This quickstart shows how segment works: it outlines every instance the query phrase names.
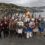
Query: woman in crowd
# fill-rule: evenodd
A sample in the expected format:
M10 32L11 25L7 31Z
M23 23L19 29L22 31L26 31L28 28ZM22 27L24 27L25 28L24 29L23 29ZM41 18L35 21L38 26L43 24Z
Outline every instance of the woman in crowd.
M23 27L24 25L23 20L22 22L20 18L17 22L17 25L16 30L18 34L18 38L21 37L22 39L23 33L22 35L23 31Z
M32 17L31 16L31 12L30 14L29 10L26 10L24 13L23 17L24 21L23 19L26 29L24 31L26 34L26 38L33 37L30 35L33 35L29 33L32 32L32 28L30 26L29 28L29 23Z
M34 23L33 34L33 36L36 36L37 35L39 23L37 19L35 17Z

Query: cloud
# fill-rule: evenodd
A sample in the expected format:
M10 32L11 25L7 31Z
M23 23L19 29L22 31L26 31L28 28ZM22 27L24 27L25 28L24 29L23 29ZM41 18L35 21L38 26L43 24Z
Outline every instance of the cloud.
M45 0L0 0L0 2L5 3L11 3L21 6L29 7L36 6L45 6Z
M31 3L32 6L40 7L41 6L45 6L45 0L39 0L36 2Z
M18 4L29 3L37 1L38 0L0 0L0 2L11 3L13 3L16 4L14 3Z

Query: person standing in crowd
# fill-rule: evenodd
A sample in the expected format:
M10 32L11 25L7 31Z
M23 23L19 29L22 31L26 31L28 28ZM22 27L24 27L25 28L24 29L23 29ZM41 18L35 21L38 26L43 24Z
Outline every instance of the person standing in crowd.
M38 30L39 23L37 19L35 17L34 24L33 35L33 36L37 36Z
M44 24L44 19L42 18L39 24L39 28L40 36L43 36L43 32L45 27Z
M44 38L45 36L45 17L44 19Z
M9 24L10 36L11 38L14 34L14 27L13 29L14 23L14 19L11 19L9 23Z
M33 29L33 23L34 25L33 20L31 20L30 23L27 23L25 33L26 31L26 37L27 39L33 36L32 34L34 33L32 33Z
M18 19L19 15L18 11L16 11L14 18L17 19Z
M23 31L23 27L24 25L23 20L22 22L20 18L17 22L17 29L16 30L18 34L18 38L21 37L22 38L23 34L22 36Z
M29 36L32 37L33 35L33 30L35 27L34 19L32 18L29 24Z
M24 16L23 14L22 19L24 23L29 22L32 17L32 16L29 10L26 9L24 12Z
M3 24L1 23L1 19L0 22L0 39L2 37L1 32L2 32L2 28Z
M8 26L7 17L5 15L3 25L4 31L3 29L4 37L4 38L8 36L8 29L7 31L9 24Z
M30 11L26 9L23 16L23 19L26 29L24 29L24 32L26 32L26 38L29 38L30 36L30 31L31 31L33 30L29 27L29 23L32 17Z

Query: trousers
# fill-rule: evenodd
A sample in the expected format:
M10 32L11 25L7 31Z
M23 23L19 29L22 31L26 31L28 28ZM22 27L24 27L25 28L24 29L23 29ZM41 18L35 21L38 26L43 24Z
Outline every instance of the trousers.
M32 32L27 32L26 34L26 38L28 38L32 37Z

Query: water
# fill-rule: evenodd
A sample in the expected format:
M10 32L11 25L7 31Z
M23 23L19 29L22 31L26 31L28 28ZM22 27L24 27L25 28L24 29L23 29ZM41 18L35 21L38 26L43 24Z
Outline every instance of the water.
M45 12L37 12L39 13L35 12L34 15L35 18L35 14L37 18L40 14L42 17L45 17Z
M36 14L36 18L37 17L40 15L45 18L45 11L43 12L35 12L30 14L33 14L34 18ZM24 14L22 13L18 14L21 16Z
M36 14L37 18L40 14L42 17L45 17L45 13L45 9L42 9L44 12L35 12L34 15L35 16Z

